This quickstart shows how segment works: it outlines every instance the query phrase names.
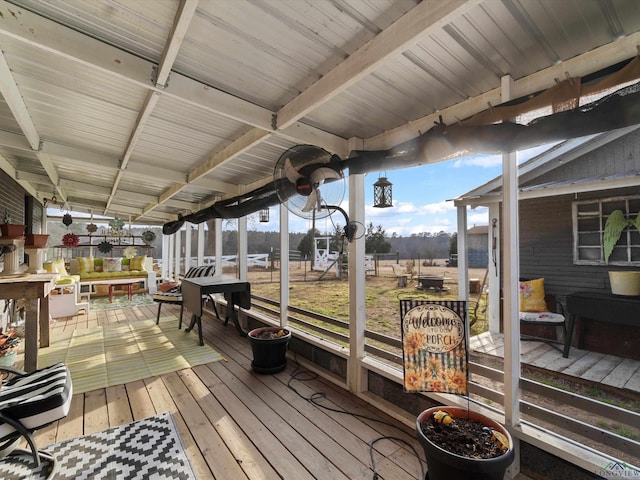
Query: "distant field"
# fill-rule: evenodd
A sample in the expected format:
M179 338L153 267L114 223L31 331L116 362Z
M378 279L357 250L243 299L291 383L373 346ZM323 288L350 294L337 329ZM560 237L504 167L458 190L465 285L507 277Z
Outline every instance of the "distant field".
M407 278L407 287L400 287L392 266L396 262L386 260L378 264L378 276L371 272L366 276L366 296L367 328L373 331L400 338L399 296L438 299L458 299L458 269L444 266L444 260L438 260L436 266L413 266L414 278ZM334 269L322 276L323 272L311 271L309 262L291 262L289 271L290 285L290 301L291 305L342 320L348 320L349 308L349 295L347 278L337 279ZM279 269L251 268L248 277L252 285L252 293L278 301L280 273ZM416 275L445 276L444 286L449 290L444 292L422 291L417 289ZM486 295L483 294L478 312L478 322L474 325L473 334L487 329L485 309ZM470 278L482 279L485 273L484 269L470 269ZM400 266L406 270L406 261L400 260ZM477 301L479 295L472 295L470 300Z

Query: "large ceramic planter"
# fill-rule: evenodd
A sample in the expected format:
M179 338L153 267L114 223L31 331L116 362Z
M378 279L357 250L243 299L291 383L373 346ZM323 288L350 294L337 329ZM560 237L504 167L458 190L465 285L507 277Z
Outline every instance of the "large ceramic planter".
M286 353L291 334L289 330L277 327L262 327L249 331L248 336L251 344L253 355L252 368L256 373L267 374L277 373L281 371L286 367L287 363Z
M425 478L431 480L503 480L507 468L512 462L514 458L513 441L507 430L501 425L487 417L478 413L457 407L449 406L439 406L425 410L416 419L416 434L424 450L427 463L428 474ZM480 422L488 427L501 433L508 439L509 447L504 454L494 458L486 459L476 459L455 454L444 449L432 442L424 433L421 427L422 423L431 418L434 413L440 410L444 410L453 418L469 418Z
M640 271L609 271L609 276L612 294L626 296L640 296Z
M0 224L0 231L3 237L20 237L24 235L26 225L10 224Z

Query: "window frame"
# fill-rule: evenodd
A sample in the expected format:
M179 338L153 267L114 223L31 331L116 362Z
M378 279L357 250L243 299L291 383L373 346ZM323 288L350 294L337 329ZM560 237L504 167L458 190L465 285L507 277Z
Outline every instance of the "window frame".
M586 200L577 200L572 202L573 242L573 264L578 265L601 265L640 266L640 232L633 227L627 227L622 233L620 239L607 265L604 261L603 240L604 226L609 215L613 210L620 209L625 213L626 218L636 218L640 213L640 195L625 196L604 198L597 198Z

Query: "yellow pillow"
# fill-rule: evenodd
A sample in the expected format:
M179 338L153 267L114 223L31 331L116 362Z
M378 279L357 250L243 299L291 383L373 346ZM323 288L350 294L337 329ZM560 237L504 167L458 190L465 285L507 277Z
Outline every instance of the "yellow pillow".
M44 269L49 273L58 273L64 276L68 275L67 271L65 267L65 262L63 258L44 263L43 265Z
M93 257L77 257L77 258L79 273L85 273L94 271L94 261Z
M145 270L145 264L146 256L137 256L130 259L130 270L134 270L143 271Z
M520 302L519 311L526 312L544 312L548 310L545 300L544 282L544 278L543 278L533 280L524 282L520 282L519 291L519 300Z

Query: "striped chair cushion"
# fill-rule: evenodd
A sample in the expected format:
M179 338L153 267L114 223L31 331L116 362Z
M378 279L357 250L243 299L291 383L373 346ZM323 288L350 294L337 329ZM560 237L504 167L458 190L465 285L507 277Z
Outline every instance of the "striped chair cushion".
M153 295L154 301L165 303L182 303L182 296L180 288L166 292L159 292ZM215 275L215 265L207 265L203 266L191 267L184 276L184 278L197 278L211 276Z
M0 410L4 415L17 420L30 431L43 427L64 417L68 414L73 393L70 372L64 363L59 363L12 379L3 384L0 390ZM4 442L15 432L15 428L7 423L1 422L0 427L0 442Z
M208 265L202 266L192 267L188 270L184 278L195 278L211 276L215 275L215 265Z

